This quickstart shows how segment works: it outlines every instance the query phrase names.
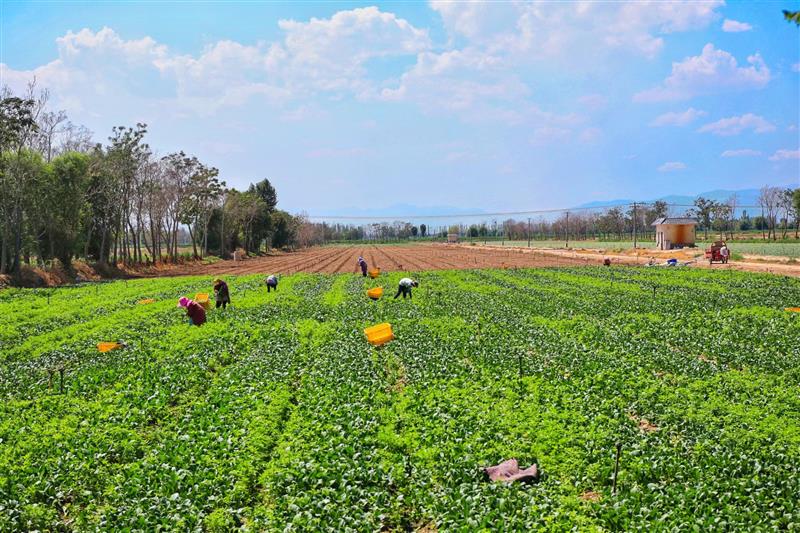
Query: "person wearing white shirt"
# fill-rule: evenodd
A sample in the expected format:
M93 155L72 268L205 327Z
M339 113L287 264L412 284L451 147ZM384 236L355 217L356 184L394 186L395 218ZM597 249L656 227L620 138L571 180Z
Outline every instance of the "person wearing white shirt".
M412 288L418 286L418 282L409 278L404 278L399 281L398 291L394 298L396 299L398 297L402 294L404 299L407 297L412 298Z

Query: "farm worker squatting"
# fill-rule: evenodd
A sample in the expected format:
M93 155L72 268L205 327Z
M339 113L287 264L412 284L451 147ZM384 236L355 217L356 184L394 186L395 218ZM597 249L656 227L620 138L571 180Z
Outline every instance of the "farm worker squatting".
M404 300L407 296L412 299L412 287L418 287L418 282L409 278L404 278L399 281L398 291L394 298L396 299L402 293Z
M365 277L367 276L367 271L368 267L366 262L363 257L359 256L357 263L359 267L360 267L362 272L362 276Z
M278 281L278 280L277 276L273 274L273 275L268 276L266 279L266 284L268 293L273 289L277 291Z
M205 309L198 303L186 297L181 297L179 300L178 307L182 307L186 309L186 312L190 325L194 325L199 326L206 322L206 316Z
M213 289L215 294L216 304L216 308L222 307L225 310L228 303L229 305L230 301L229 289L227 283L222 280L218 278L214 280L214 284Z

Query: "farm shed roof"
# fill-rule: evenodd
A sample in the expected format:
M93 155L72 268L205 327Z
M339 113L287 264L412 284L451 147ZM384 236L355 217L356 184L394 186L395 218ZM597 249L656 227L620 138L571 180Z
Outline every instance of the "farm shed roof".
M690 217L663 217L655 220L652 224L653 226L665 224L683 225L690 224L696 225L698 223L697 219Z

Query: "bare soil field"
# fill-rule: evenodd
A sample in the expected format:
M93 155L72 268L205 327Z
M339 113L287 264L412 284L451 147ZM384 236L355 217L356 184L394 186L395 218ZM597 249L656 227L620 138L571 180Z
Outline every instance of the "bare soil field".
M249 258L236 261L221 261L207 265L187 264L144 275L166 276L189 275L238 275L260 273L290 274L298 272L336 273L357 272L357 256L364 256L369 266L391 271L416 271L450 269L552 267L563 266L600 265L608 257L613 264L644 265L652 258L661 264L672 256L682 261L692 261L690 268L735 269L800 277L800 265L764 260L733 261L726 265L717 264L711 265L701 257L702 249L666 251L646 250L606 253L602 250L514 248L488 245L414 244L409 245L364 245L315 247L294 252Z
M557 266L570 266L602 263L603 257L571 257L566 255L554 254L547 250L535 251L511 248L497 249L489 247L436 244L416 244L412 245L367 245L316 247L295 252L250 258L238 261L222 261L208 265L190 265L180 266L155 274L168 276L185 275L248 274L261 273L289 274L297 272L342 273L357 271L357 258L363 255L370 268L376 267L391 271L416 271L450 269L544 267Z

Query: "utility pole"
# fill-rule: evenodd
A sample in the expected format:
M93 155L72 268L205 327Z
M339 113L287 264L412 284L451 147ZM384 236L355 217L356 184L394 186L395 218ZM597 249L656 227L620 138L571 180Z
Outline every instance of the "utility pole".
M636 249L637 247L637 205L635 201L633 204L633 248Z
M531 246L531 220L529 216L528 218L528 248L532 247Z
M566 214L566 232L565 230L566 238L566 243L565 247L568 248L569 246L569 211L567 211Z

